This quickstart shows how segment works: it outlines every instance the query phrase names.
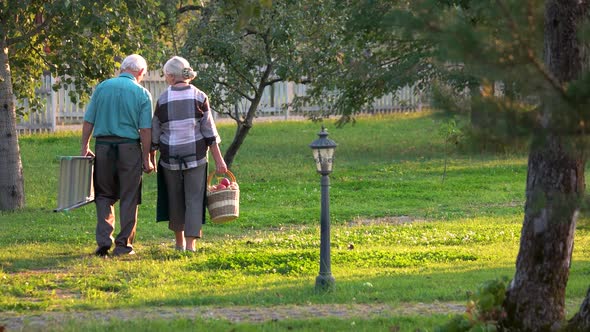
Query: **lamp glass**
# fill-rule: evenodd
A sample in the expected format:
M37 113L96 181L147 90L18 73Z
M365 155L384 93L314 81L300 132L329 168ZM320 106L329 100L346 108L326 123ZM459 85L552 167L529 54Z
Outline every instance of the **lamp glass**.
M317 171L320 173L328 173L332 172L334 148L314 148L313 151L314 157L316 164Z

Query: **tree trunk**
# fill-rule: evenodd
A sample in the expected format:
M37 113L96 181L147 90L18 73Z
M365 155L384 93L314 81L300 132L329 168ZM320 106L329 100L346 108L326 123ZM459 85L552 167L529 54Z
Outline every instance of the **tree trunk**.
M569 269L574 237L575 226L579 208L579 199L584 191L584 161L569 152L560 137L550 136L529 154L525 214L516 266L516 273L509 287L504 305L507 315L501 325L507 328L528 331L548 331L565 318L565 290L569 275Z
M257 109L261 99L262 93L257 93L249 108L245 118L243 121L237 121L238 123L237 129L234 138L232 142L226 151L224 157L224 161L229 169L232 164L236 155L253 125L253 120Z
M516 273L507 291L504 307L508 315L498 324L503 328L511 330L534 331L546 331L558 329L565 317L565 291L568 279L574 240L574 233L581 200L585 189L584 171L585 167L585 159L582 152L574 146L574 139L555 130L560 111L567 112L566 108L557 100L554 92L548 94L543 106L542 124L544 132L536 132L529 156L526 190L525 214L516 266ZM575 79L581 71L585 59L581 59L581 47L577 40L578 28L586 14L587 2L572 0L546 0L545 5L545 64L553 76L562 84Z
M480 89L480 82L470 82L469 86L470 96L470 123L472 128L478 131L489 127L487 123L489 116L487 110L477 106L482 96Z
M13 210L24 207L25 202L24 191L24 181L16 128L16 117L14 99L11 76L8 58L8 49L4 42L0 40L2 52L0 52L0 210L4 211Z
M231 166L239 149L244 141L248 133L252 126L251 124L247 124L245 120L244 122L239 122L237 128L236 133L232 142L226 151L224 156L224 160L228 168Z
M238 121L238 125L234 139L226 151L224 159L228 168L231 166L238 151L252 127L254 118L262 97L264 90L268 84L268 79L272 70L272 65L270 62L260 78L260 81L256 90L245 118L242 122Z

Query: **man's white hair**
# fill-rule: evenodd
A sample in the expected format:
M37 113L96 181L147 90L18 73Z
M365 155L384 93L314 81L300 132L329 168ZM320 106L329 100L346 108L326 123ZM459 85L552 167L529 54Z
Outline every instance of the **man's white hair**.
M166 75L171 75L177 79L181 79L183 80L188 79L193 80L196 76L196 72L194 72L187 60L183 58L178 56L174 56L165 63L163 70Z
M130 71L137 72L143 69L147 72L147 63L145 59L141 56L137 54L133 54L128 56L122 61L120 69L122 71L126 70Z

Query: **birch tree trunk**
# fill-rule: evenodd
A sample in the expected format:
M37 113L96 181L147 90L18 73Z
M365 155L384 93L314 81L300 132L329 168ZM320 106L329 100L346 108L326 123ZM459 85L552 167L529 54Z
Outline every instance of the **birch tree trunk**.
M500 326L509 330L534 331L548 331L558 329L565 318L565 292L568 279L574 240L574 233L581 200L585 189L584 169L585 161L583 151L574 145L575 137L556 129L559 119L568 109L555 98L545 98L541 123L544 129L535 133L534 141L529 154L526 194L525 214L516 266L516 273L507 291L507 296L504 305L507 317L500 322ZM577 39L578 32L586 17L588 5L586 1L570 0L547 0L545 4L544 57L546 68L558 82L558 86L575 79L585 66L586 59L582 58L582 48ZM554 83L553 90L559 90Z
M2 51L0 54L0 171L0 210L4 211L13 210L24 207L25 202L24 191L24 181L17 134L16 129L16 117L11 76L8 58L8 48L2 39L0 47Z

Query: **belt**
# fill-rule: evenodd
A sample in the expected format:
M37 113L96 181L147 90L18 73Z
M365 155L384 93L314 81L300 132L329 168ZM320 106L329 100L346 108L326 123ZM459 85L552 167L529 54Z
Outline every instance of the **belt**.
M100 138L96 138L96 145L108 145L109 149L107 155L110 159L116 162L112 163L113 170L115 173L117 168L116 163L118 160L118 149L120 144L131 144L135 143L139 144L140 140L138 139L134 139L122 138L119 140L102 140Z
M188 167L187 163L185 159L191 157L198 155L195 153L186 155L178 156L180 155L172 156L171 156L168 158L177 160L179 165L180 165L180 170L182 170L182 166L186 167L184 168Z

